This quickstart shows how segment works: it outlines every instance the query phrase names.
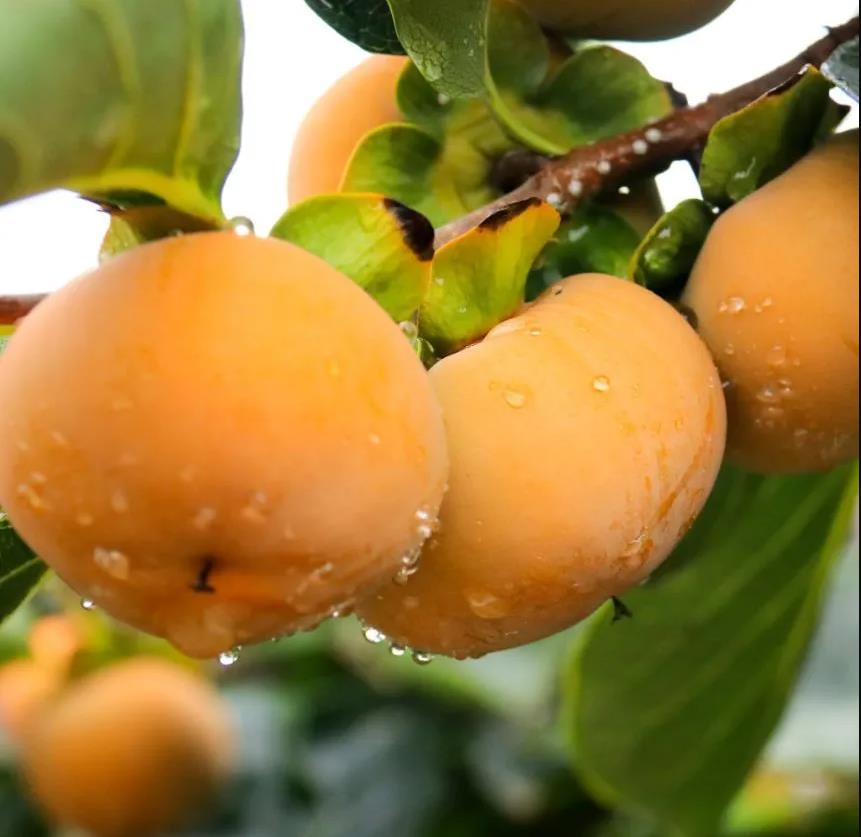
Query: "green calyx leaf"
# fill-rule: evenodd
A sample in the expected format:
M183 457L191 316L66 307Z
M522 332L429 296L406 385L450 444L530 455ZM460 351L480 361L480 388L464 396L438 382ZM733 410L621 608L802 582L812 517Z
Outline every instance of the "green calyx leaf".
M33 552L16 533L7 517L0 510L0 623L13 613L28 597L42 579L47 570L46 566Z
M624 598L634 618L611 625L609 608L588 627L565 670L564 716L572 759L589 786L602 800L655 821L666 832L701 837L716 834L723 813L753 767L785 707L816 626L830 572L849 534L857 493L857 467L819 475L763 478L726 467L704 512L671 560L670 570Z
M56 187L64 187L117 204L165 202L186 213L214 220L221 220L220 193L238 151L241 110L240 81L243 35L239 0L101 0L95 3L25 2L0 0L0 197L0 204Z
M100 262L105 260L142 244L180 234L216 230L218 226L196 216L191 216L164 205L135 207L125 210L112 210L110 224L100 248Z
M529 277L527 298L532 299L564 278L581 273L599 273L625 277L629 261L639 242L639 236L629 223L614 211L593 203L587 203L579 206L562 224L536 263Z
M404 50L398 39L387 0L305 0L306 4L331 27L341 35L368 52L388 54L404 54Z
M407 320L415 314L430 282L434 230L426 218L392 199L370 194L341 194L312 198L291 208L274 226L271 235L293 243L320 257L364 288L396 321Z
M809 68L789 85L781 87L739 111L719 121L712 130L703 153L699 179L704 198L715 206L726 207L740 200L784 172L809 151L816 141L836 127L844 112L830 97L831 84L817 69Z
M829 80L849 95L857 102L859 101L859 38L855 37L852 41L843 44L822 64L822 72Z
M489 218L479 226L441 248L435 256L432 269L433 278L419 312L420 333L442 352L450 352L478 339L500 322L512 315L523 301L528 274L536 258L559 226L560 217L552 207L536 199L513 205Z
M627 274L633 281L658 293L670 293L679 289L688 278L715 218L713 211L706 203L696 198L684 201L660 218L635 250L627 268Z

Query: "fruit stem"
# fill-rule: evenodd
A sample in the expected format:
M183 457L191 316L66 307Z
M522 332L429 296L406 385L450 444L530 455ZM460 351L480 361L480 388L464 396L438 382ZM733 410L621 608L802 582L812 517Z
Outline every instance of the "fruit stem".
M584 199L620 185L636 176L657 174L676 160L684 158L702 149L712 128L720 119L739 110L784 84L789 83L807 66L820 66L838 46L859 34L859 18L855 17L840 26L828 30L827 35L810 45L794 58L766 74L724 93L711 96L701 105L678 108L666 117L645 127L578 148L563 157L551 159L520 186L487 205L438 229L434 246L440 247L475 227L488 217L514 203L532 198L544 200L565 214L569 213Z

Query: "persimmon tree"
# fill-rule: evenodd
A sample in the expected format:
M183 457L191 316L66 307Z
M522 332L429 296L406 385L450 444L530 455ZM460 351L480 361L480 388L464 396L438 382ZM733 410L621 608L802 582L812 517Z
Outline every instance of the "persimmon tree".
M496 0L306 0L328 24L376 56L326 94L303 127L291 163L290 205L265 238L224 215L219 196L239 150L243 32L238 0L121 0L51 7L0 1L0 203L60 187L73 190L111 214L99 270L51 296L0 296L0 432L0 616L10 616L53 569L90 603L197 656L235 655L234 647L359 612L368 639L425 664L436 655L477 656L545 637L589 617L562 668L562 723L573 766L596 798L682 834L711 835L761 753L791 695L857 501L858 141L855 133L834 134L848 110L830 95L836 87L858 100L858 19L812 35L809 48L761 77L694 104L618 47L584 38L655 39L687 32L721 12L728 2L633 4L606 18L590 3ZM701 195L662 208L652 179L677 159L693 166ZM48 73L43 55L61 53L74 72Z

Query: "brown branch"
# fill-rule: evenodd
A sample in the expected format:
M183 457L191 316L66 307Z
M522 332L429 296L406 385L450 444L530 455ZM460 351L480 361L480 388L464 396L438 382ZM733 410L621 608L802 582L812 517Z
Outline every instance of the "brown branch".
M18 320L22 318L34 308L46 295L44 294L39 294L35 295L0 295L0 325L6 325L13 324Z
M713 96L698 106L681 108L649 126L576 149L567 155L551 160L519 187L487 205L438 229L435 244L439 247L468 231L490 216L516 202L536 198L546 201L564 213L570 213L582 199L610 189L636 176L660 172L672 162L702 148L713 126L722 118L741 109L767 93L791 81L808 65L820 66L839 45L858 35L860 22L857 17L829 31L826 36L812 44L792 60L764 75L725 93Z

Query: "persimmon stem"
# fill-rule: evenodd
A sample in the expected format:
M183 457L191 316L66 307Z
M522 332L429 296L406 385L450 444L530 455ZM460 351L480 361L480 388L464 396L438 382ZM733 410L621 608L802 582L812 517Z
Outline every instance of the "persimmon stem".
M675 161L701 150L713 126L722 118L737 111L778 87L792 81L805 66L821 66L836 48L859 34L859 18L855 17L841 26L829 30L827 35L809 46L793 59L762 76L724 93L712 96L703 103L695 106L678 108L666 117L646 127L575 149L567 155L549 160L520 186L492 202L438 229L434 245L440 247L476 226L488 217L514 203L532 198L543 199L567 215L584 199L599 194L638 176L658 173Z

